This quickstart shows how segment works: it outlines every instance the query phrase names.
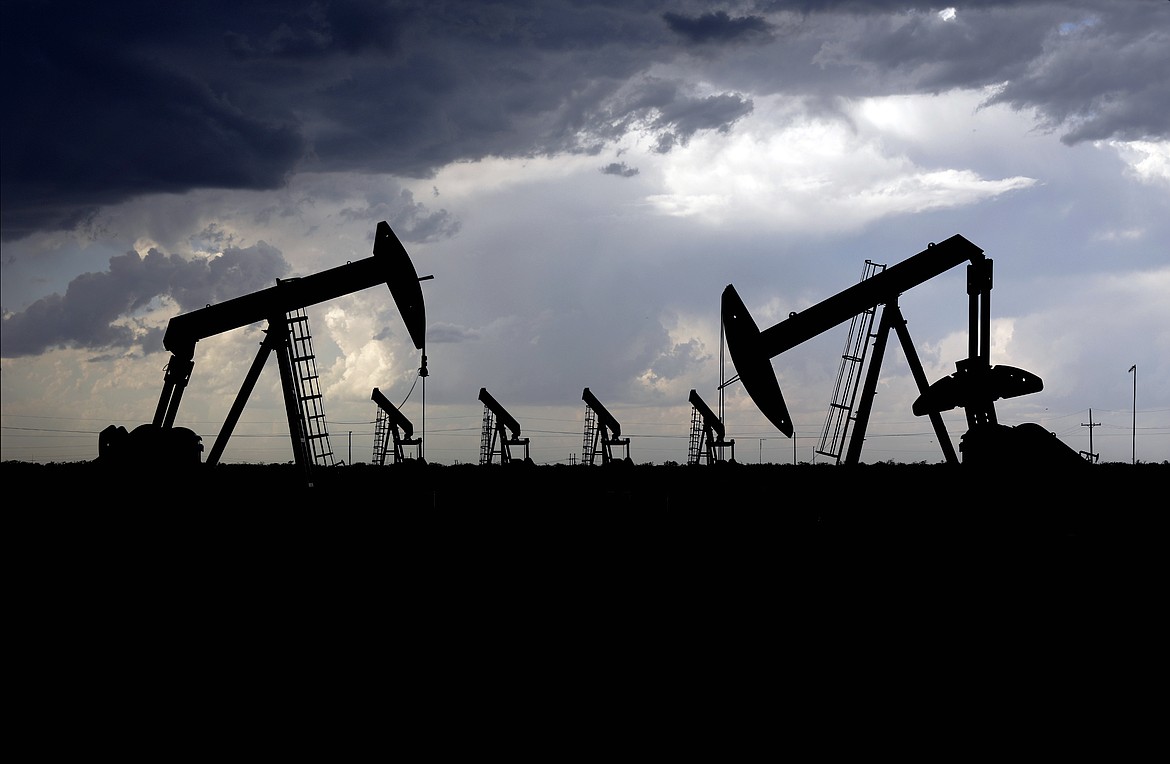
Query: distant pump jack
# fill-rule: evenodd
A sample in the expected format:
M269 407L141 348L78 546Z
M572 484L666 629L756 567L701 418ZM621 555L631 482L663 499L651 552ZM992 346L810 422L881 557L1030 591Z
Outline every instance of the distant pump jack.
M587 387L583 391L582 398L586 404L583 464L593 465L598 455L602 456L602 465L617 463L613 455L612 446L624 447L626 455L621 463L633 464L629 454L630 438L621 438L621 425Z
M529 438L520 438L521 428L518 422L489 394L485 387L479 390L479 399L485 406L484 430L482 434L480 465L491 464L494 456L499 455L501 464L512 464L511 446L521 446L524 450L523 464L533 464L529 454ZM495 449L498 442L499 449ZM511 436L507 435L510 430Z

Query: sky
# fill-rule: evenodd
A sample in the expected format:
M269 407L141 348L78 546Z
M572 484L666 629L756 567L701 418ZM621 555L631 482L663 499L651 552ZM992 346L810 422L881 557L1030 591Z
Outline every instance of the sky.
M890 267L958 233L993 260L990 362L1024 369L1043 379L1043 390L994 403L1001 424L1038 423L1070 447L1105 462L1170 461L1170 3L1165 0L1061 0L1057 2L696 2L629 0L94 3L6 0L0 25L4 114L0 171L2 461L67 462L96 459L100 431L112 424L132 429L153 419L169 357L161 336L177 315L370 257L377 223L388 222L424 281L426 373L388 289L381 284L306 307L332 452L346 464L373 460L377 387L413 424L429 463L479 463L484 424L483 388L518 422L536 464L581 462L587 452L585 387L620 424L633 463L688 462L693 390L721 417L738 462L834 461L825 429L847 346L848 321L770 359L795 425L791 440L766 420L740 384L720 331L720 295L732 284L761 330L857 284L869 263ZM264 322L203 338L175 423L198 432L209 450L256 357ZM948 377L968 352L966 269L960 265L907 290L897 300L928 381ZM905 355L894 341L886 351L860 460L937 463L944 456L928 420L910 410L918 391ZM221 459L228 464L292 461L275 357L266 363ZM962 408L942 414L954 447L968 427Z

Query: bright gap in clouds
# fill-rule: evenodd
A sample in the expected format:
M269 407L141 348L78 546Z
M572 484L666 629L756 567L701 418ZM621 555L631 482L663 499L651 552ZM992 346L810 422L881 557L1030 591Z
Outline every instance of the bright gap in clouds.
M1107 144L1114 149L1141 182L1170 188L1170 142L1133 141L1129 142L1112 141Z
M970 158L967 148L972 122L986 130L979 142L991 142L1000 131L1020 128L1019 118L1008 119L1007 110L999 107L982 112L977 108L983 93L956 92L935 96L898 96L847 103L844 118L811 117L800 113L795 103L773 98L757 103L756 114L740 123L732 136L697 137L660 164L663 192L649 197L662 214L699 217L719 226L747 220L786 232L851 232L884 217L973 204L1034 185L1036 180L1020 175L991 179L962 164Z

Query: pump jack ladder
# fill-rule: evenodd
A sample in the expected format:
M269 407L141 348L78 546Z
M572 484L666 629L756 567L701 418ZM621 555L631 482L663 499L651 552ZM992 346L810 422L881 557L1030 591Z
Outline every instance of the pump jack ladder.
M849 428L849 423L855 419L854 414L860 382L860 373L864 366L870 342L874 337L874 318L878 306L874 305L854 317L850 324L832 400L829 407L817 454L831 457L839 464ZM883 270L886 266L866 259L863 271L862 282Z

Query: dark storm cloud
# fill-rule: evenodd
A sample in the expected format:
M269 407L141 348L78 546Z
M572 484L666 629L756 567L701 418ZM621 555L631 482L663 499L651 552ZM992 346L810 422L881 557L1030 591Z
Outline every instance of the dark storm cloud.
M135 15L132 3L117 6L19 2L6 5L2 26L3 96L9 109L3 135L3 238L18 238L38 228L70 227L99 205L119 202L139 193L184 191L194 187L277 188L304 149L304 140L286 118L248 113L210 83L190 76L177 61L168 61L143 49L140 39L169 38L178 18L163 18L153 9Z
M432 345L446 343L460 343L478 340L480 336L478 331L446 323L439 322L429 326L427 330L427 341Z
M682 378L691 374L711 357L697 340L692 339L685 343L677 343L658 357L652 365L651 372L657 377L665 379L673 379Z
M997 11L982 13L963 13L950 20L942 19L937 12L913 12L856 18L838 39L821 47L815 60L822 65L840 67L861 77L861 82L872 84L876 80L908 83L915 91L939 92L954 88L998 83L1016 76L1027 63L1042 53L1042 40L1052 23L1051 16L1038 9L1024 8L1009 13Z
M741 39L750 39L768 35L770 26L763 18L752 16L733 18L723 11L702 14L696 17L688 17L678 13L668 12L663 17L672 30L694 43L723 42Z
M398 237L405 242L431 242L454 236L461 229L461 223L446 208L433 211L424 204L415 202L413 193L407 189L402 189L393 197L369 198L367 206L341 209L340 215L343 219L365 224L371 220L387 220Z
M633 177L639 173L639 169L630 167L624 162L615 162L600 168L601 174L614 175L624 177Z
M96 4L17 2L6 6L3 28L4 98L18 110L3 135L3 238L16 239L35 231L74 227L100 207L143 194L205 188L273 189L298 170L342 170L424 177L450 162L494 156L549 156L566 152L594 154L633 127L662 132L666 145L684 141L697 130L726 128L711 109L728 105L666 90L676 100L616 112L608 102L652 62L669 59L678 40L662 19L662 4L519 3L427 2L246 3L177 4L125 2L112 9ZM748 32L756 23L726 18L724 28ZM738 97L729 95L731 120L744 109Z
M712 95L701 99L691 99L679 98L661 110L660 116L653 122L654 126L663 130L671 129L684 144L691 136L702 130L713 130L719 132L727 132L735 121L751 113L753 106L752 102L736 94Z
M1170 45L1170 3L1163 3L1160 23L1151 24L1150 15L1136 12L1135 4L1117 4L1116 13L1101 15L1086 10L1072 17L1045 40L1042 53L1029 60L1026 66L993 100L1021 109L1040 103L1046 123L1053 129L1065 127L1061 140L1067 144L1114 138L1126 140L1163 139L1170 135L1170 65L1166 62Z
M912 89L935 93L958 87L1004 86L988 103L1004 103L1020 110L1034 109L1047 128L1061 131L1065 144L1112 138L1127 140L1166 138L1170 133L1170 73L1165 52L1170 49L1170 2L1152 9L1149 3L1104 5L1076 2L1064 4L959 3L953 20L943 20L936 12L911 12L858 18L833 44L823 46L816 57L819 64L855 73L863 82L879 78L892 82L901 79Z
M349 171L425 178L451 162L578 153L595 156L630 133L645 134L660 153L684 144L698 131L726 131L752 109L752 96L778 92L812 97L882 95L1007 84L995 99L1035 113L1069 143L1100 138L1166 137L1168 96L1165 69L1170 3L1089 1L1019 3L957 2L954 20L898 2L759 2L739 16L698 2L470 2L415 1L149 3L137 0L108 4L17 0L5 4L0 34L4 102L8 111L2 145L0 236L9 241L38 231L73 227L103 206L145 194L206 188L273 190L300 171ZM690 76L671 65L708 67Z
M107 272L82 274L70 282L64 295L54 294L34 302L25 311L3 316L3 357L33 356L52 348L129 349L140 345L146 351L161 350L161 333L135 322L134 315L167 296L175 301L183 312L273 286L275 280L287 274L290 268L280 251L262 242L250 248L227 248L223 254L209 259L188 260L151 249L144 257L132 252L110 258Z

